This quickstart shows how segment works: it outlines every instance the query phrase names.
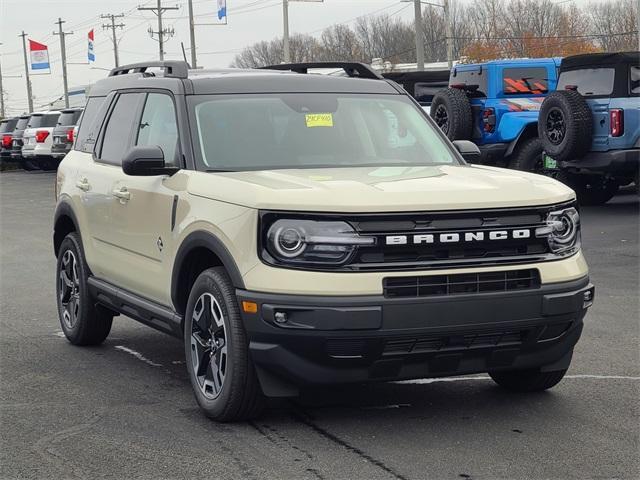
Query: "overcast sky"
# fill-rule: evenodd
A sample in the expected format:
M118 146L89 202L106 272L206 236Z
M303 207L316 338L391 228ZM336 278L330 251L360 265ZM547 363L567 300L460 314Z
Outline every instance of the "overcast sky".
M62 81L59 38L51 33L58 28L54 23L60 16L65 22L65 31L73 31L73 35L67 36L67 57L70 87L91 83L103 77L114 64L110 30L102 30L100 14L127 14L121 21L126 25L118 33L121 64L158 59L158 43L149 37L148 28L157 29L157 19L151 11L137 11L137 5L156 6L156 0L0 0L0 58L7 97L6 105L9 114L17 114L27 109L21 37L17 36L24 30L30 39L49 45L51 75L31 75L35 106L51 102L62 94ZM227 67L242 48L261 40L267 40L282 34L282 0L228 0L228 26L196 26L199 67ZM324 28L335 23L352 23L359 16L378 13L393 14L410 21L413 17L412 3L403 3L399 0L326 0L322 3L295 3L290 0L290 29L292 33L299 32L317 34ZM165 12L165 26L175 28L175 34L165 45L166 59L182 59L180 41L189 49L187 0L162 0L163 6L178 6L179 10ZM210 23L218 19L211 15L216 9L216 0L193 0L197 23ZM87 33L93 27L95 32L95 46L96 60L92 69L87 65L72 65L87 62ZM582 4L586 0L572 0Z

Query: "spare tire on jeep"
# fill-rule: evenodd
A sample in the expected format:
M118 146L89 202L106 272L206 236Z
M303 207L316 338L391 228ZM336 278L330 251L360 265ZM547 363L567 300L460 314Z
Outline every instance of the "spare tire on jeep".
M448 88L437 92L434 96L430 110L430 115L450 140L469 140L472 135L473 121L471 105L466 93L462 90L457 88Z
M558 161L563 161L582 158L590 149L592 142L593 116L587 103L580 93L574 90L560 90L550 93L544 100L541 107L538 120L538 134L546 153Z

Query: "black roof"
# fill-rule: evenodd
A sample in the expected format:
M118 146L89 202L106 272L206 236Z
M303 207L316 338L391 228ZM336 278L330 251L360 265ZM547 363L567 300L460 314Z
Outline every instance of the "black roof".
M566 70L589 67L608 66L614 66L620 64L631 64L640 65L640 51L629 51L627 52L605 53L595 53L575 55L563 58L561 65L561 70Z
M170 69L164 69L168 74L157 76L149 69L136 64L120 67L108 77L97 82L90 88L89 97L105 96L114 90L134 88L158 88L170 90L177 94L240 94L263 93L339 93L402 94L393 85L383 79L370 79L314 74L305 74L281 70L254 69L185 70L176 62L170 62ZM157 62L150 62L150 67L163 67Z
M440 69L438 70L419 71L399 72L391 72L383 73L383 77L393 80L400 83L407 82L449 82L450 70L448 69Z

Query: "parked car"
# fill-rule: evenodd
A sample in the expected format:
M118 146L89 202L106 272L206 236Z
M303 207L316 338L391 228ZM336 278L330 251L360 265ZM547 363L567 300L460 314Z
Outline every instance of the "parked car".
M32 114L23 135L22 157L42 170L55 170L58 163L52 155L52 149L53 142L52 133L57 123L60 113L59 111L48 111L46 112L37 112Z
M74 134L83 110L82 108L71 108L62 110L52 134L52 140L51 155L58 163L71 149L75 138Z
M15 117L11 118L7 118L0 121L0 158L3 161L11 159L12 133L15 128L18 121L19 117Z
M22 150L23 142L22 138L30 117L30 114L20 115L12 134L12 138L11 157L13 161L19 162L24 170L36 170L38 169L37 165L31 163L31 161L25 161L22 156Z
M563 59L560 68L557 91L550 94L544 101L541 108L538 129L545 155L543 160L546 168L573 188L581 202L587 204L603 204L613 197L620 186L634 182L639 183L640 153L640 52L627 52L577 55Z
M447 88L450 74L448 69L440 70L415 71L409 72L393 72L383 73L383 77L394 81L403 86L404 89L417 100L426 112L429 113L433 98L438 91Z
M459 64L452 69L448 88L436 94L431 107L430 115L451 140L471 140L479 146L481 154L479 163L541 173L542 169L541 160L542 147L537 128L539 109L546 94L556 88L557 70L560 63L560 58L543 58L539 59L519 59L499 60L476 64Z
M556 385L565 375L594 295L580 244L580 221L573 190L549 177L465 163L464 158L478 155L478 148L469 141L450 142L408 93L363 64L320 64L344 68L350 78L305 74L309 65L277 65L265 70L190 71L187 62L169 61L120 66L92 86L74 147L58 167L53 243L56 258L56 299L61 328L72 345L96 345L107 339L115 315L122 314L182 339L189 378L198 404L208 416L221 422L256 417L264 404L264 396L292 396L306 386L382 381L487 372L503 388L522 392L543 391Z

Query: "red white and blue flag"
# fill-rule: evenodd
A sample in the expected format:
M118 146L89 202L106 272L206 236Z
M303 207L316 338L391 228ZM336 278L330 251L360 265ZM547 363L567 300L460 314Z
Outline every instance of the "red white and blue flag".
M90 62L94 62L95 60L94 45L94 31L95 30L91 29L88 34L88 61Z
M31 70L49 70L50 66L48 50L47 46L41 43L29 39L29 45L31 64Z

